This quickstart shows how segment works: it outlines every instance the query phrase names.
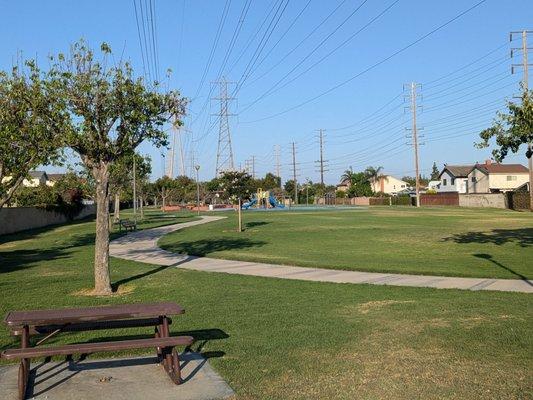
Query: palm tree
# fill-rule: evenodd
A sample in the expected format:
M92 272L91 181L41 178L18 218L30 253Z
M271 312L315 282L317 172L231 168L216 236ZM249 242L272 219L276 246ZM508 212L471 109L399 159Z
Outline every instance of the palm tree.
M365 175L370 182L374 189L374 185L378 184L384 177L386 176L381 173L383 169L383 167L382 166L376 167L369 166L364 170Z
M356 173L355 174L351 166L350 167L350 168L344 171L344 172L341 176L341 182L349 181L350 185L354 185L355 181L355 177Z

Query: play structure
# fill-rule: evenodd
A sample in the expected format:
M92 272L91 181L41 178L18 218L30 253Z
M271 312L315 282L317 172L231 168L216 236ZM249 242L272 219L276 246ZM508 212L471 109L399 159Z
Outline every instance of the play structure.
M269 191L263 191L260 187L256 194L252 197L250 201L243 203L241 208L243 209L258 208L262 208L266 209L271 208L284 208L284 205L277 200Z

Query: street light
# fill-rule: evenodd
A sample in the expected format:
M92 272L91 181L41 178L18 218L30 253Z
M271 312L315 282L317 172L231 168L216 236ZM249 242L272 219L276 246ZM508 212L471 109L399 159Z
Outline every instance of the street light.
M195 165L196 174L197 192L197 215L200 215L200 208L199 210L200 202L200 198L199 179L199 173L200 165Z

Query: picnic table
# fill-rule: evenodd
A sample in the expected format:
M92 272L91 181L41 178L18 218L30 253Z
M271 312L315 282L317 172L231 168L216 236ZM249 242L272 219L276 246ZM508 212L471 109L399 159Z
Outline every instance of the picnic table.
M193 342L193 338L189 336L170 337L169 326L172 322L169 316L184 314L184 309L176 303L168 302L161 303L147 303L78 308L72 308L26 311L9 311L4 320L13 335L20 336L20 348L7 349L0 353L1 357L9 360L14 359L20 359L18 378L19 399L24 399L28 382L30 369L30 359L58 355L88 354L96 352L116 351L140 348L156 348L159 361L175 385L181 383L180 365L176 346L190 346ZM117 341L81 343L45 347L41 345L49 339L63 332L86 331L121 328L146 327L154 326L154 337L146 339L134 339ZM45 336L37 340L29 340L35 336Z

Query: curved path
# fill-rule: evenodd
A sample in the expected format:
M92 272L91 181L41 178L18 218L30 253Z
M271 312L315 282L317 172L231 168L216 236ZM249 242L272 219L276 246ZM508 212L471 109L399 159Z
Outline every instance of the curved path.
M289 279L342 283L359 283L383 285L438 288L443 289L487 290L533 293L533 282L524 280L451 277L365 272L312 268L227 260L181 255L166 251L158 247L157 243L158 239L168 233L181 229L218 220L226 217L208 216L203 216L201 220L171 225L129 233L111 242L110 247L110 256L157 265L172 266L193 270Z

